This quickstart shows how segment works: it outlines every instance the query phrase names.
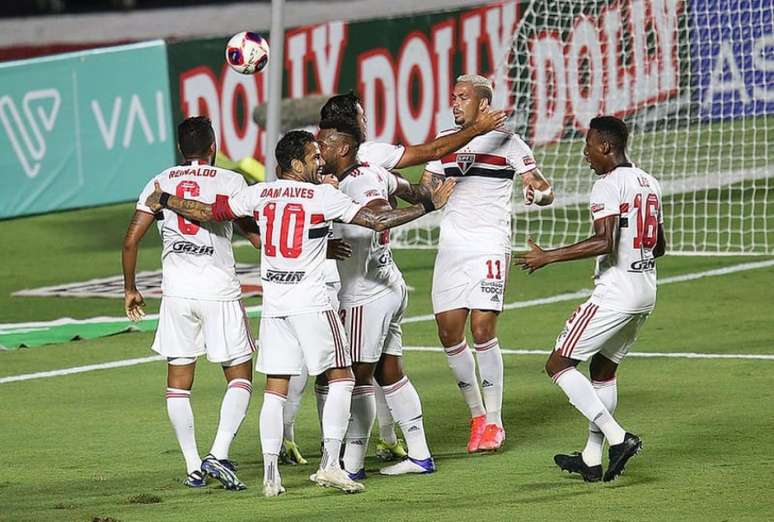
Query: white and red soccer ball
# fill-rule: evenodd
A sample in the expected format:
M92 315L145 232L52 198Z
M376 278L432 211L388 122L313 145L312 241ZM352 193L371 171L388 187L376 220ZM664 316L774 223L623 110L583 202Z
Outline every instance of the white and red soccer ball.
M232 37L229 41L226 47L226 62L236 71L242 74L253 74L264 69L268 62L269 58L269 46L266 40L256 33L252 32L240 32Z

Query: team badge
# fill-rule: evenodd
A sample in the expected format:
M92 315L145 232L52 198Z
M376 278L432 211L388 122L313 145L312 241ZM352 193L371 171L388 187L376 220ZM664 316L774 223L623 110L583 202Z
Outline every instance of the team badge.
M475 161L477 155L473 154L457 154L456 158L456 162L461 171L463 175L467 172Z

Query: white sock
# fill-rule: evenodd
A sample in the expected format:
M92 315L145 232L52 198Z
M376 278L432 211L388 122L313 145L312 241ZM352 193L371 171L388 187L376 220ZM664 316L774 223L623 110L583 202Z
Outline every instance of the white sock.
M201 469L201 460L195 440L194 419L190 401L190 390L171 388L167 388L166 393L167 412L174 429L179 444L186 462L187 474Z
M229 382L221 405L219 425L210 453L219 460L228 458L230 446L238 431L246 415L252 392L252 386L250 381L245 379L234 379Z
M485 414L481 394L478 387L475 369L475 361L472 353L468 347L467 343L464 339L461 343L450 347L444 347L447 357L447 361L453 373L465 401L470 409L471 417L477 417Z
M575 367L570 367L553 376L553 380L560 386L567 396L571 404L577 409L590 421L596 424L608 440L609 444L614 445L623 442L625 436L625 432L608 411L595 392L590 382Z
M284 439L294 442L294 425L298 410L308 379L308 374L306 368L304 367L301 374L297 376L291 376L289 380L289 386L287 400L284 407L283 413Z
M358 385L352 390L351 407L351 415L345 438L345 449L343 461L345 470L354 474L364 467L364 461L371 430L376 414L376 406L374 394L374 386L370 385L364 386Z
M263 404L261 409L259 425L261 446L264 460L264 481L272 480L272 477L278 476L277 465L277 458L279 454L282 443L282 418L284 405L286 401L286 397L278 394L266 391L264 394Z
M330 388L326 385L321 385L315 384L315 394L319 425L320 427L321 438L322 438L323 414L324 409L328 394Z
M376 403L376 416L378 421L380 434L380 439L386 443L392 445L397 442L397 437L394 425L394 420L390 412L390 409L385 398L384 390L374 381L374 395Z
M420 399L413 385L406 375L399 382L384 387L385 397L394 417L405 437L409 456L415 459L424 460L431 456L427 443L423 423L422 409Z
M339 468L339 457L342 441L347 430L350 415L351 399L355 381L351 379L340 379L338 380L330 381L328 386L329 390L323 413L322 425L324 448L320 464L320 469L329 468Z
M587 442L585 447L582 452L583 459L586 464L590 466L601 465L604 440L604 436L595 423L590 422ZM610 413L613 416L617 405L617 383L615 378L607 381L592 381L592 385L596 393L600 400Z
M477 357L483 398L486 408L486 423L503 427L501 416L503 394L504 372L502 355L497 337L483 343L474 345Z

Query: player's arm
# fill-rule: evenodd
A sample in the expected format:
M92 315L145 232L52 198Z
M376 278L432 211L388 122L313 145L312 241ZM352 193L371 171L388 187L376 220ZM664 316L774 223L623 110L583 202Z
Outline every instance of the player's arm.
M490 111L485 113L472 125L457 132L439 137L432 141L424 144L406 146L402 157L395 166L395 168L403 168L420 164L439 159L460 149L477 136L491 131L503 125L507 118L507 114L502 111Z
M350 222L379 232L411 221L420 217L425 214L441 208L445 205L451 195L456 180L450 179L431 191L431 196L430 200L403 208L393 209L388 205L377 210L367 205L361 208Z
M139 243L155 220L155 215L136 209L129 225L123 242L122 261L125 301L125 311L128 318L133 321L138 321L145 315L143 309L145 305L143 297L136 287L135 277Z
M537 168L522 174L523 192L526 205L535 204L541 206L550 205L554 199L554 193L550 184L546 178L542 174Z
M154 191L146 198L145 205L156 213L165 207L188 219L202 222L213 221L213 205L192 200L181 198L162 191L157 180L154 185Z
M256 249L260 250L261 245L260 234L258 226L254 219L249 217L241 217L234 222L235 225L239 233L253 245Z
M663 227L663 223L659 223L658 227L657 238L657 242L654 248L653 253L654 258L661 257L665 255L667 247L667 241Z
M412 204L421 203L421 201L427 200L431 197L430 190L430 185L420 183L418 184L412 184L399 173L393 171L392 174L394 175L398 185L392 195L400 198Z
M522 265L522 270L527 270L531 273L551 263L560 262L597 256L612 253L616 251L619 234L619 215L615 214L598 219L594 221L594 235L584 240L574 244L552 250L543 250L529 238L528 243L531 251L516 256L514 263Z

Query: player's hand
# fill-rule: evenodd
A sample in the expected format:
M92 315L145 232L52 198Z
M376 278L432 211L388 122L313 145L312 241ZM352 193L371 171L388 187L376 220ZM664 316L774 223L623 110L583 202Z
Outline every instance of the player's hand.
M321 184L327 184L331 185L338 190L339 186L339 181L337 177L335 175L331 174L326 174L328 175L323 175L321 178Z
M525 205L531 205L534 201L535 193L535 189L530 185L528 185L524 187L523 191L524 201L525 201Z
M434 174L428 171L424 171L421 177L420 182L420 186L427 191L429 195L433 189L438 187L442 182L439 175Z
M520 254L514 259L514 263L520 265L522 270L528 270L530 274L539 269L549 264L550 260L548 254L542 249L530 238L528 240L528 246L530 247L530 251Z
M431 190L431 199L436 210L442 208L448 201L453 191L456 181L452 178L450 178L445 180L439 185Z
M163 192L158 181L154 181L154 192L152 193L146 198L145 205L151 209L154 213L159 211L163 208L160 204L160 198Z
M491 110L484 113L479 117L474 125L479 134L484 134L500 127L504 125L508 117L506 111L497 111Z
M352 249L351 244L341 239L330 239L327 243L327 249L326 256L328 259L343 260L349 258L352 254Z
M125 312L127 316L131 321L136 322L140 321L145 315L144 309L145 305L144 300L140 292L136 290L125 290Z

